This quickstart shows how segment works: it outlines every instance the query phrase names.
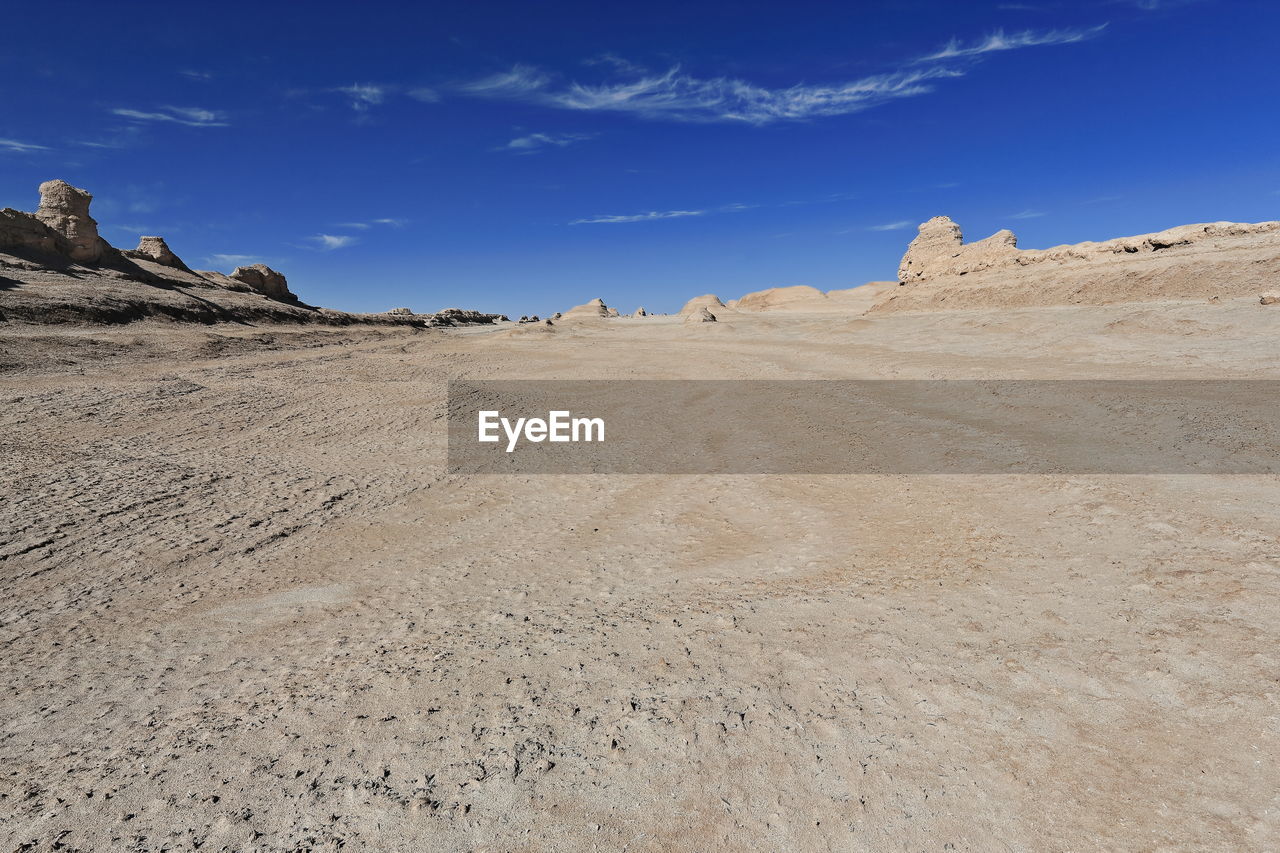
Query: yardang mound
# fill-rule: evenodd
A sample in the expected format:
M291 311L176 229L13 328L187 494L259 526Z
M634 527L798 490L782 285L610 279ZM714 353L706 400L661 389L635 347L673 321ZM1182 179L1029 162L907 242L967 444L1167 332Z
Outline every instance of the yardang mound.
M921 224L899 267L899 288L874 309L878 311L927 310L1079 304L1107 304L1126 301L1208 299L1213 297L1250 296L1255 298L1280 277L1280 221L1249 224L1222 222L1180 226L1152 234L1060 246L1043 250L1019 250L1015 234L1003 230L985 239L965 245L959 226L944 215Z
M88 214L93 195L58 179L40 184L41 203L34 214L7 208L0 210L0 321L39 323L119 323L150 317L206 323L226 321L345 324L454 325L495 322L501 315L451 309L436 315L403 316L356 314L314 307L301 302L289 289L285 276L262 263L237 268L229 275L211 271L192 271L170 248L161 236L143 236L135 250L117 250L98 234L96 221Z

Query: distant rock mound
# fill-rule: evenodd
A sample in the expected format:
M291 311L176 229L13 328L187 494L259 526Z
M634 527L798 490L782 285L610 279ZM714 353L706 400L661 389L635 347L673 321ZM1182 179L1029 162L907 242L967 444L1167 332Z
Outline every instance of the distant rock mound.
M562 313L557 319L576 320L605 318L611 316L607 305L599 298L595 298L582 305L576 306Z
M452 326L485 325L508 321L507 316L500 314L490 314L468 309L454 308L446 308L432 315L423 315L428 326Z
M163 266L186 270L188 268L169 247L163 237L155 236L142 236L136 249L124 252L124 254L131 257L148 259Z
M814 287L802 285L772 288L747 294L725 305L744 313L827 313L847 315L859 315L866 312L883 293L886 289L897 286L897 282L872 282L861 286L824 292Z
M61 180L51 180L40 185L40 204L33 214L7 208L0 210L0 323L124 323L152 317L184 322L276 322L345 325L356 323L421 326L490 323L498 316L456 309L435 315L352 314L302 304L290 290L284 275L260 263L238 268L229 276L215 271L192 271L159 236L143 236L135 250L119 250L109 245L98 233L98 225L89 212L92 195Z
M683 317L688 317L693 314L698 314L702 308L708 309L708 313L716 309L725 310L726 307L719 297L713 294L705 294L694 298L686 302L679 313Z
M648 316L648 313L644 307L638 307L632 316L637 317L643 317Z
M804 285L771 288L746 294L736 301L735 308L740 311L751 312L778 310L802 310L822 305L827 299L826 294L815 287Z
M295 300L296 296L288 289L286 277L282 274L261 263L248 266L236 267L229 277L244 284L253 290L274 299L285 300Z
M875 307L875 311L926 310L1076 304L1092 304L1165 299L1193 299L1253 295L1280 276L1280 222L1246 223L1218 222L1181 226L1150 234L1034 250L1019 250L1016 235L1005 229L981 241L965 244L959 226L944 215L924 222L900 262L898 288Z
M684 315L684 322L691 324L713 322L717 322L717 317L705 305Z

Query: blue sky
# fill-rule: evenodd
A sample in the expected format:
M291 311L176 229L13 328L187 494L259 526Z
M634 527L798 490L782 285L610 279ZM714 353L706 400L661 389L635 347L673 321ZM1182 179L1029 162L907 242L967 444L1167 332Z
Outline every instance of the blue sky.
M1279 3L1220 0L1027 0L1023 2L525 2L513 3L41 3L10 14L0 40L0 206L34 209L38 182L58 176L95 193L94 213L111 243L128 249L140 234L161 234L191 266L228 270L237 263L263 261L284 271L306 302L353 310L472 308L543 315L599 296L621 309L675 310L689 296L712 291L726 298L770 286L807 284L828 290L891 277L917 223L937 213L953 216L971 240L1011 227L1027 248L1152 231L1192 221L1280 219Z

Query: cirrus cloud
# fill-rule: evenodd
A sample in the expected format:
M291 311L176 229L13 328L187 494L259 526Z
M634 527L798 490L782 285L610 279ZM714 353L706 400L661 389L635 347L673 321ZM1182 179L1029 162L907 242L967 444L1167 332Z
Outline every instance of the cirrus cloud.
M458 92L469 96L527 102L565 110L628 113L641 118L688 122L722 122L758 125L856 113L896 100L931 93L939 82L965 76L967 68L986 54L1040 46L1077 43L1095 37L1105 29L1105 24L1087 29L1030 31L1008 34L999 30L970 45L954 39L936 52L909 62L902 68L849 81L825 84L800 84L774 89L731 77L698 77L675 66L662 73L652 72L613 56L593 62L593 67L610 69L618 79L597 83L566 81L526 63L455 87Z
M584 224L618 223L626 223L704 215L707 211L701 210L673 210L669 211L652 211L640 214L624 215L611 215L575 220L570 223L571 225Z

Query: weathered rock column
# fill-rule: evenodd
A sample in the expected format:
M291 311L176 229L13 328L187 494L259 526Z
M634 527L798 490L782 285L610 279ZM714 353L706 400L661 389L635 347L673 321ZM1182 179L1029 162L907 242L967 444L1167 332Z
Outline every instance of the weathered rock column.
M949 260L959 253L963 242L962 233L959 225L946 216L936 216L921 224L918 235L911 241L899 267L898 280L900 284L908 284L928 276L939 260Z
M53 180L40 184L41 202L34 216L63 237L68 242L67 255L74 261L92 263L98 261L104 251L104 243L99 236L96 222L89 214L89 206L93 197L87 191L76 188L61 180Z

